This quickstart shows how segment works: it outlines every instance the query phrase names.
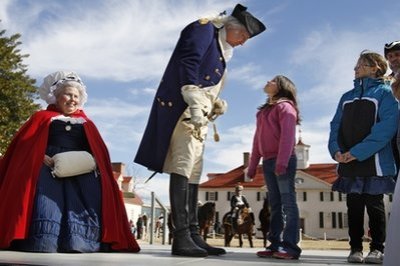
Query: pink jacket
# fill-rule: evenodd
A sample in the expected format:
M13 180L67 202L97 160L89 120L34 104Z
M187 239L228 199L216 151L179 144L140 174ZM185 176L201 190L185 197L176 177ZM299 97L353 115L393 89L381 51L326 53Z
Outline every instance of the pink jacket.
M257 114L256 131L254 136L252 150L249 163L248 172L248 177L253 178L254 176L261 157L265 160L276 158L276 166L275 173L282 174L286 173L286 169L290 158L294 153L296 127L297 113L291 101L287 100L281 100L271 107L260 110Z

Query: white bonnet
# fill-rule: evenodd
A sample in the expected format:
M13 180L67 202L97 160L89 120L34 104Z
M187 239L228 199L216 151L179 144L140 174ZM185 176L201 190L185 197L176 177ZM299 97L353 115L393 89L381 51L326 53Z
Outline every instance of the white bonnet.
M87 100L86 86L83 83L80 78L75 72L71 71L58 71L48 75L44 78L43 82L39 88L39 93L41 98L46 101L47 104L56 104L56 99L54 95L55 90L60 87L59 85L65 82L70 81L79 83L80 87L81 87L80 92L81 93L80 106L82 107Z

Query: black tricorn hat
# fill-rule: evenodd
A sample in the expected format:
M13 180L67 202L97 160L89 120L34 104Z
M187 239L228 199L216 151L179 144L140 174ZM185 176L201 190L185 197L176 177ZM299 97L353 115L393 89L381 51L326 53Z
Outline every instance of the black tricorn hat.
M393 51L400 50L400 41L396 41L389 43L385 44L384 49L384 55L387 60L387 55L388 53Z
M250 35L250 38L255 36L264 31L266 28L264 24L247 11L247 7L244 6L240 4L237 4L234 9L231 15L232 16L239 20L246 28Z

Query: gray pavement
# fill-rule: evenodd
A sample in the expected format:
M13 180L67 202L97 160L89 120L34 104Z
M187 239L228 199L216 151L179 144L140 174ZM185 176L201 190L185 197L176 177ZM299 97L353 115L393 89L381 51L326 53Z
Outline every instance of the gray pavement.
M346 258L349 251L341 250L304 250L300 259L294 261L271 259L259 258L254 254L261 249L253 248L238 248L236 247L226 248L227 254L220 256L211 256L204 258L192 258L188 257L172 256L170 250L170 246L158 244L151 245L141 243L142 250L138 253L96 253L74 254L52 253L34 253L7 251L0 251L0 265L13 265L17 266L21 265L52 265L59 266L63 265L108 266L112 265L123 266L127 265L142 266L186 265L195 266L219 266L228 265L233 266L238 265L242 266L251 265L307 265L311 266L326 265L348 265Z

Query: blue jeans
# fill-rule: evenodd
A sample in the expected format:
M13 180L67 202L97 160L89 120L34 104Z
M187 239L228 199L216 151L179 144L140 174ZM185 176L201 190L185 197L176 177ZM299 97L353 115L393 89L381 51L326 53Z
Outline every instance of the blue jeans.
M295 179L297 162L297 158L293 154L289 161L286 173L279 176L275 175L275 171L276 159L263 160L264 179L268 189L268 196L271 209L270 228L268 239L271 243L270 248L276 251L279 247L283 247L286 251L292 255L300 255L301 251L300 247L297 244L299 240L299 212L296 200L295 185Z

